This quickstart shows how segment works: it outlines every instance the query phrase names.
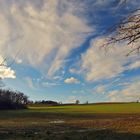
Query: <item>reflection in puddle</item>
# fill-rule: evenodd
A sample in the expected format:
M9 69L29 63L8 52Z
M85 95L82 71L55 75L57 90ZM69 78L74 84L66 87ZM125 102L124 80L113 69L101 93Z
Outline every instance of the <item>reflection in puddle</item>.
M59 124L60 123L64 123L66 121L60 120L56 120L48 122L50 123Z

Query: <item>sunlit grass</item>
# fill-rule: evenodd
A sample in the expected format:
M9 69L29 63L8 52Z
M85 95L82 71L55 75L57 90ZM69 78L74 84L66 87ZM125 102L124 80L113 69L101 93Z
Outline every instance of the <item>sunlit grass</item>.
M33 111L47 112L62 113L140 113L140 103L124 103L122 104L101 104L85 105L79 105L57 106L50 106L46 107L42 106L35 107L35 106L33 107L29 106L29 110L30 109Z

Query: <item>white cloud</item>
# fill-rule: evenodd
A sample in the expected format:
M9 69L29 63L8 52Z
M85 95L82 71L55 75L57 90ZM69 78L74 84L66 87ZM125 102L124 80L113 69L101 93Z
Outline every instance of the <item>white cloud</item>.
M5 66L0 66L0 78L3 79L8 78L12 78L12 79L16 78L14 70L12 70L12 69Z
M8 78L12 78L12 79L16 78L15 71L11 69L11 68L6 66L6 62L4 62L4 60L2 56L0 56L0 64L3 62L3 65L0 65L0 77L2 79Z
M140 100L140 81L136 81L136 82L131 83L128 85L123 87L123 89L119 90L115 90L110 92L108 96L110 101L120 101L118 102L125 101L130 101L128 102L133 101L135 101Z
M18 56L17 55L17 60L22 60L22 64L29 64L43 72L47 73L47 76L53 76L56 72L62 68L65 63L65 59L69 54L71 50L77 47L84 42L85 38L87 34L91 30L87 24L85 19L78 15L78 13L81 14L81 8L75 5L75 2L71 1L55 0L45 0L40 8L36 8L34 5L35 2L20 1L16 1L11 3L7 1L0 2L0 5L7 6L0 9L0 19L1 23L0 27L1 31L0 49L3 53L3 55L14 58L17 53L20 49L22 50ZM2 9L9 9L6 11ZM84 7L83 8L84 11Z
M66 79L65 78L64 83L69 84L76 84L81 82L77 79L73 77L71 77Z

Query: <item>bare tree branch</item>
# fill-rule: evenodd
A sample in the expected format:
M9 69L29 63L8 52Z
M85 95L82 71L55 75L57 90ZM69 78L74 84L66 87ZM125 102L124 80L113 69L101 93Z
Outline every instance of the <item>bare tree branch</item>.
M138 9L133 12L128 17L121 21L121 23L110 29L109 30L109 36L107 40L107 44L106 42L103 46L107 46L111 44L119 43L124 42L128 45L132 45L132 50L129 51L127 55L127 56L134 52L139 52L140 48L139 41L140 43L140 9Z
M0 61L0 66L4 66L6 61L6 57L1 63Z

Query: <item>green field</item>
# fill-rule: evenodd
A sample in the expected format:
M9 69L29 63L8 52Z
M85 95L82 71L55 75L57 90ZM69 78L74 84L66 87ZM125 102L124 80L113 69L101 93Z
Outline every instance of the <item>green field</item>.
M0 111L0 140L8 139L9 140L16 140L14 139L21 140L50 140L70 140L68 139L77 140L123 140L140 140L140 103L125 103L117 104L113 104L103 104L81 105L73 105L51 106L46 106L42 105L34 106L29 106L29 109L23 110L14 110Z
M32 111L36 111L36 110L45 112L62 113L83 113L81 114L86 113L90 114L95 113L93 114L98 113L112 113L110 114L119 113L124 113L122 114L129 113L140 113L140 103L115 103L113 104L100 104L84 105L73 105L57 106L52 106L48 107L44 106L37 106L39 107L35 106L31 106L29 107Z

